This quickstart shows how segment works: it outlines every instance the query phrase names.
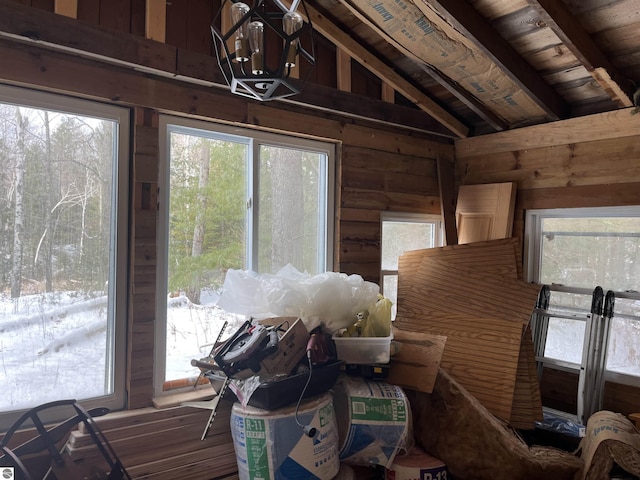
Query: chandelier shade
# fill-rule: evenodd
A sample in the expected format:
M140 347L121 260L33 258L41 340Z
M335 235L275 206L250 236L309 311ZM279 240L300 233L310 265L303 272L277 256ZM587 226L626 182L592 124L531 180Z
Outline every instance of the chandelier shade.
M300 93L315 64L313 30L303 0L296 0L288 7L279 0L255 0L251 2L236 0L223 0L220 9L214 17L211 27L215 53L222 73L232 93L261 101L284 98ZM298 72L302 72L301 64L307 64L304 69L304 79L297 78ZM230 27L223 32L224 19L229 19Z

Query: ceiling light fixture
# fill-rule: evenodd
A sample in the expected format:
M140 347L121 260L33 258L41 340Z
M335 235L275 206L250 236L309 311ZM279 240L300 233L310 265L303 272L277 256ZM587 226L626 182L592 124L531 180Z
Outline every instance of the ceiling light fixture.
M233 93L262 101L288 97L300 93L315 64L313 31L310 21L305 21L303 17L297 10L300 5L305 18L309 18L303 0L294 0L290 7L285 6L280 0L254 0L253 4L237 0L224 0L211 25L211 30L218 62L227 83ZM310 67L305 71L304 80L295 78L294 68L304 61ZM223 19L228 18L229 10L231 27L225 32L222 31Z

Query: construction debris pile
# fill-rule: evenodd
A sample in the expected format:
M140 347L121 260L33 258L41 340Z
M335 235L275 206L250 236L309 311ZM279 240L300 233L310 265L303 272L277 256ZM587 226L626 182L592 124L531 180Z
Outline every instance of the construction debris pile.
M632 424L627 437L599 438L599 445L588 434L581 446L581 455L550 447L528 445L515 431L534 430L543 415L530 322L541 288L523 281L519 242L513 238L407 252L399 258L397 317L391 324L389 301L380 297L378 287L354 275L327 274L318 279L289 270L285 278L232 271L230 280L235 286L232 297L221 299L225 309L239 311L251 318L209 358L198 363L224 399L232 400L231 427L240 478L343 479L355 478L353 468L373 468L380 479L453 478L460 480L567 479L601 478L589 473L625 461L630 474L637 475L638 435ZM612 421L605 415L599 422Z

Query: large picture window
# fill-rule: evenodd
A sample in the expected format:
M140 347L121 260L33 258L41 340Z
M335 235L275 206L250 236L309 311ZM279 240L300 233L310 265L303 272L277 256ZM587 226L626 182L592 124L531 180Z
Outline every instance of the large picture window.
M264 273L275 273L289 264L301 272L316 274L330 269L332 260L334 148L332 144L221 126L211 123L167 117L161 118L161 155L164 167L161 177L160 203L162 228L159 244L164 265L159 291L167 293L160 296L158 310L165 313L165 327L158 330L158 364L156 383L166 389L189 384L199 371L190 365L190 359L207 355L219 334L224 321L240 321L214 306L228 269L241 269Z
M0 422L5 426L21 411L50 401L71 398L116 409L124 405L127 243L129 110L24 89L2 86L0 92L0 330L0 386Z

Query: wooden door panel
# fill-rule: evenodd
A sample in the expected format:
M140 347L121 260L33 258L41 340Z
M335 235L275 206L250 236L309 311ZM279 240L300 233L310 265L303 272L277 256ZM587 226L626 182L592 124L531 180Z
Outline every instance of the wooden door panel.
M512 234L516 189L516 182L499 183L478 185L464 185L460 187L456 209L456 218L459 244L495 239L510 238Z

